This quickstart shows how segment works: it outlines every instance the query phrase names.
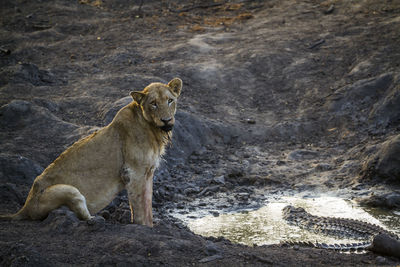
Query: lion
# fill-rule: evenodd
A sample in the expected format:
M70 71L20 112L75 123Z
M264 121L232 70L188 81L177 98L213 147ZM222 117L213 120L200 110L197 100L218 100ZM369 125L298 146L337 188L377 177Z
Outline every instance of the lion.
M134 100L120 110L110 124L99 130L91 135L76 142L66 150L35 179L23 207L15 214L1 216L2 219L21 220L25 219L40 220L46 218L49 212L63 205L68 207L82 220L89 220L112 201L120 191L126 188L131 212L131 222L153 227L152 205L153 177L155 169L159 166L160 157L164 154L165 148L171 139L177 105L177 100L182 90L182 79L174 78L168 84L152 83L142 90L129 93Z

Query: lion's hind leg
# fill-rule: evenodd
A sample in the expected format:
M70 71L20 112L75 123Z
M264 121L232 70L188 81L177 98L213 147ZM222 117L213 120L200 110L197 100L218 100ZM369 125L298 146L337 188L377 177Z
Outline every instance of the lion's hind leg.
M70 185L62 184L56 184L45 189L41 194L38 200L38 205L37 209L34 213L38 219L45 218L49 212L63 205L67 206L74 212L75 212L78 218L84 220L88 220L92 218L89 212L87 207L85 198L76 187Z

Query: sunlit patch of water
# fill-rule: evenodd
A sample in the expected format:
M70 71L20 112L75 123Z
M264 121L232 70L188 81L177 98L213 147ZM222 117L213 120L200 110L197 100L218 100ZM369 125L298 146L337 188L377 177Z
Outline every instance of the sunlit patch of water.
M192 231L203 236L223 236L233 242L249 245L258 245L275 244L286 241L305 241L331 243L347 243L360 242L360 240L350 239L340 239L333 237L313 233L295 226L288 225L282 217L282 208L289 204L298 207L303 207L310 213L314 215L357 219L381 226L400 235L400 214L388 211L384 211L377 209L364 209L351 202L337 197L323 196L316 198L286 197L282 197L277 200L272 201L257 210L223 213L218 216L209 215L200 217L198 213L192 212L185 214L175 214L175 216L183 220Z

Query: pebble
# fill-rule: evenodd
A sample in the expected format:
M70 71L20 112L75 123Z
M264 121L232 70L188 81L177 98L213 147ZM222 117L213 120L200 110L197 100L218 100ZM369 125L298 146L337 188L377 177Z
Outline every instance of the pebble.
M215 217L219 217L220 213L217 211L210 211L211 214Z
M208 256L215 255L215 254L219 254L221 251L221 250L215 243L211 241L207 241L205 247L205 251Z
M387 263L387 259L386 258L382 256L378 256L377 258L376 256L376 263L379 264L386 264Z

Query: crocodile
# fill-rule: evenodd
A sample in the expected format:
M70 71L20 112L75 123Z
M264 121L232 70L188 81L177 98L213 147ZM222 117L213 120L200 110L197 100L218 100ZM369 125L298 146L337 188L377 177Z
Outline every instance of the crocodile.
M399 240L399 237L395 234L377 225L353 219L315 216L307 212L302 207L295 207L288 205L282 209L283 218L291 225L295 225L303 229L314 232L318 234L323 234L343 238L345 237L359 240L360 242L344 244L329 244L314 242L286 242L281 245L296 246L304 246L325 249L335 250L345 252L350 251L364 251L373 249L373 241L375 237L381 234L385 235L394 240Z

